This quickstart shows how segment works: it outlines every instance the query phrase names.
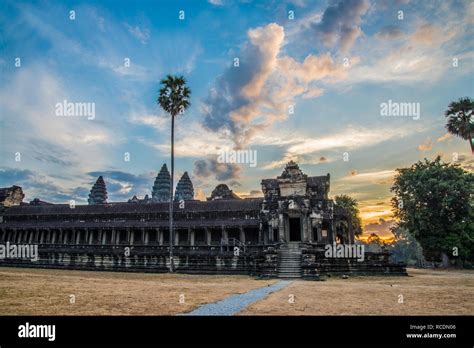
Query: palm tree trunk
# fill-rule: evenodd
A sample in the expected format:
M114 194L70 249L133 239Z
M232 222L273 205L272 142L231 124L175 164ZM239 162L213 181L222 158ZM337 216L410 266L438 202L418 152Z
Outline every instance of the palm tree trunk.
M174 122L175 116L171 114L171 162L170 185L170 190L169 213L169 228L170 234L169 232L170 243L169 241L170 249L170 272L174 272L174 267L173 250L174 240L173 217L173 201L174 173Z

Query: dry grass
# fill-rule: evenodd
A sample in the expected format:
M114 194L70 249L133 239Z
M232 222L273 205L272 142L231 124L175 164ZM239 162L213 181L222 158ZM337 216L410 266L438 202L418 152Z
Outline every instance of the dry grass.
M265 299L255 303L238 314L243 315L474 315L474 271L444 270L428 270L408 269L409 277L354 277L347 279L334 278L323 282L296 281L278 292L271 294ZM289 303L289 295L294 295L294 303ZM399 295L403 295L403 303L398 303Z
M0 270L0 315L172 315L192 310L203 304L220 300L233 294L246 292L252 289L272 284L273 280L258 280L245 276L219 276L199 275L127 273L34 269L2 268ZM70 294L75 295L76 303L70 304ZM179 303L180 294L184 294L185 303Z

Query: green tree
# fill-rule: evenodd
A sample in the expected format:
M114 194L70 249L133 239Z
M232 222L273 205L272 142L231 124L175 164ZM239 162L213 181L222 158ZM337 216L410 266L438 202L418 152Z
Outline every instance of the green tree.
M371 233L367 239L367 244L375 244L379 246L383 246L385 244L381 237L375 233Z
M398 226L391 227L391 232L394 234L395 240L393 243L386 246L389 250L391 254L390 259L395 262L403 262L408 265L414 266L415 265L419 265L423 260L423 250L421 246L415 238L405 229Z
M348 227L353 231L355 236L358 236L362 234L362 223L359 214L358 204L357 200L347 195L339 195L335 197L335 205L343 209L348 213L349 219L349 223Z
M456 136L460 137L470 142L471 148L472 153L474 153L474 120L472 119L474 111L474 100L468 97L464 97L459 99L458 101L451 102L446 110L445 115L448 119L446 126L447 130L452 134Z
M174 170L174 129L175 119L179 114L183 114L186 109L190 106L190 97L191 91L186 85L186 79L182 76L175 76L167 75L166 78L161 80L161 86L157 100L157 102L161 108L171 116L171 162L170 185L169 213L170 249L170 272L174 272L173 247L174 240L173 219L173 210Z
M474 175L465 171L457 164L442 163L439 156L433 161L426 160L417 162L408 168L397 169L397 174L391 189L395 196L392 200L395 216L399 221L398 225L407 230L422 246L426 260L441 260L446 261L449 257L457 256L465 260L472 260L474 247L474 218L473 207Z

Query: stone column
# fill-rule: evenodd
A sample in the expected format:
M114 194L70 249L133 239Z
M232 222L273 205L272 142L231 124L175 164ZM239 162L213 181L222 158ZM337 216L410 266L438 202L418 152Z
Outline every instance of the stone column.
M133 245L134 239L134 231L131 231L128 227L127 229L127 238L128 244Z
M228 232L223 225L221 228L222 229L221 232L221 239L224 244L227 244L228 242Z
M192 246L196 245L195 244L195 231L190 228L188 228L188 232L189 244Z
M179 236L180 232L179 229L174 228L174 233L175 231L174 235L175 239L174 237L174 245L177 246L179 245Z
M284 216L283 214L279 214L278 226L279 234L279 239L284 241L288 240L287 239L285 235L285 228L284 224L285 224Z
M149 231L144 229L143 227L142 231L144 238L143 236L144 240L143 243L146 245L148 245L149 241Z
M240 233L240 234L239 238L242 243L245 243L245 232L243 227L241 226L239 227Z
M302 216L303 224L303 236L302 241L304 242L308 242L310 238L309 234L309 230L308 226L309 218L305 215Z
M206 235L206 239L207 245L211 245L212 238L211 237L211 233L210 229L206 227L205 230Z
M89 239L89 231L87 228L83 230L84 238L82 238L80 239L84 242L81 243L87 244Z
M159 245L163 245L164 243L164 235L163 230L159 229L157 229L159 244Z

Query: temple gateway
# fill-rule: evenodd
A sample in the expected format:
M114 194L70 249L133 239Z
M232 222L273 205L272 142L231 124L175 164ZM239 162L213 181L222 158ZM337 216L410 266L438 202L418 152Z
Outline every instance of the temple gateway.
M261 180L263 198L241 198L224 184L218 185L206 201L194 200L194 188L188 174L184 173L176 186L174 208L174 236L173 247L175 271L185 273L246 274L264 277L319 279L321 275L364 274L407 274L403 264L390 264L388 252L365 252L363 260L347 257L327 257L325 247L343 245L347 247L355 246L354 232L351 228L350 215L329 198L330 176L309 176L303 173L297 164L290 161L278 178ZM135 196L126 202L108 202L106 184L103 177L99 177L91 190L87 205L53 204L36 199L28 203L22 202L24 196L19 186L0 189L0 245L38 245L39 257L37 261L21 258L0 258L0 265L6 266L153 272L168 272L170 268L169 194L170 188L170 176L165 163L156 178L150 195L140 199Z

